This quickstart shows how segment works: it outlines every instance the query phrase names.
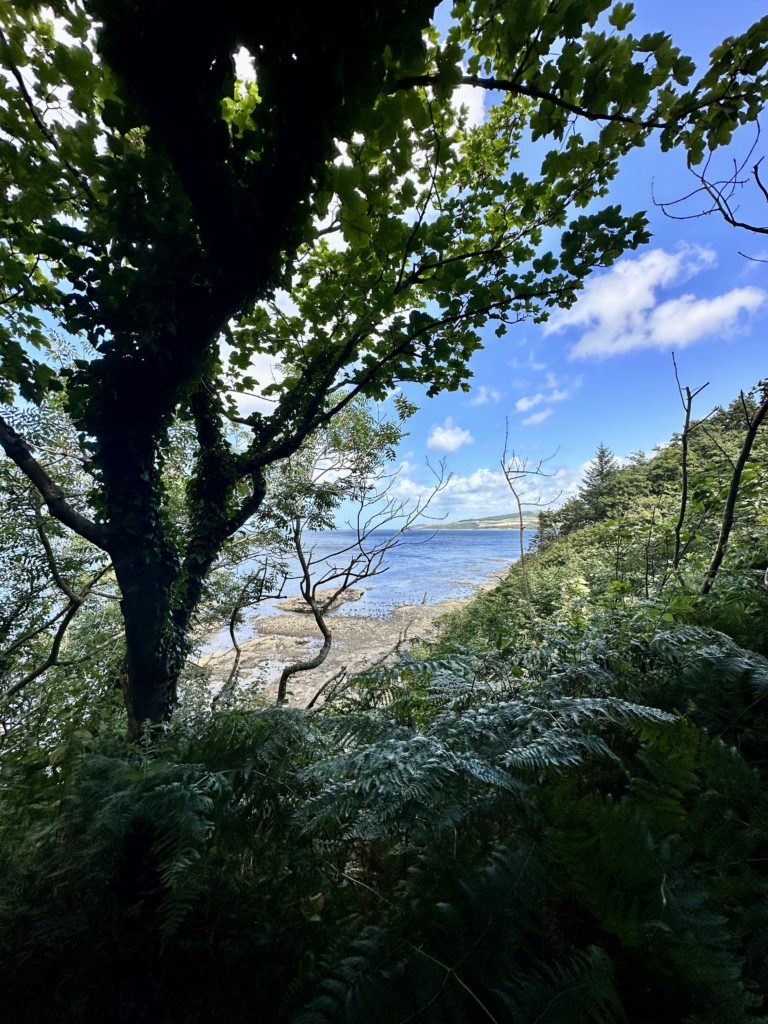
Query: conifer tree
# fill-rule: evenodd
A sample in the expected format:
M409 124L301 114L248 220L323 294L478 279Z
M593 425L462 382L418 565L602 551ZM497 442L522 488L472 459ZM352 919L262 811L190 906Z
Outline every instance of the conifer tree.
M613 453L604 443L600 443L588 469L585 473L580 495L590 521L599 521L609 515L615 503L618 463Z

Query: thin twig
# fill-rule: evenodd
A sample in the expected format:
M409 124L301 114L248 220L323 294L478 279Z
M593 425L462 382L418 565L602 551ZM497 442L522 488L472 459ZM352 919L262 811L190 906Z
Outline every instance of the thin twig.
M768 384L764 384L764 398L752 417L747 414L749 424L731 480L722 519L721 528L714 554L699 591L701 595L707 595L711 589L723 559L733 524L735 508L738 496L743 470L750 456L757 432L768 411ZM742 391L741 397L746 412L746 405Z
M72 620L84 603L96 583L111 569L111 564L102 568L78 593L74 595L56 632L48 655L41 665L27 674L6 690L0 697L0 703L5 703L49 669L59 664L58 657L66 632Z

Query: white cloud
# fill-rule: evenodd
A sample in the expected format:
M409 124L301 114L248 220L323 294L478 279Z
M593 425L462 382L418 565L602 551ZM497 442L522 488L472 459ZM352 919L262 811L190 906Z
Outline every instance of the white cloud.
M554 411L552 408L547 408L535 413L522 420L522 426L531 426L540 424L550 417Z
M559 402L570 398L572 393L571 390L566 389L554 388L547 397L547 401L552 402Z
M650 321L650 334L654 341L654 347L665 348L673 346L686 347L709 334L732 331L736 325L740 311L754 312L766 301L767 293L757 287L744 287L735 289L710 299L697 299L694 295L687 294L666 302L653 311Z
M484 89L469 85L462 85L453 91L451 99L452 106L457 110L465 108L467 118L466 125L470 129L482 124L485 115L484 102Z
M478 406L498 402L501 398L501 392L496 389L481 385L476 390L470 402L471 406Z
M430 506L429 515L455 520L513 513L514 500L502 473L497 469L482 467L465 476L455 474ZM534 503L539 499L543 508L554 507L575 493L587 464L573 468L562 465L552 468L552 477L532 477L521 483L520 492L523 501ZM426 467L405 462L401 465L399 474L394 483L394 492L396 496L412 502L426 497L432 488L435 479Z
M531 396L524 396L516 401L515 406L516 410L520 412L525 412L533 408L545 400L545 395L541 391Z
M533 351L529 351L526 359L522 360L514 356L508 360L508 365L513 369L523 369L530 370L534 372L540 372L547 369L547 364L536 359ZM524 341L522 344L526 344Z
M768 293L756 287L737 288L712 298L698 298L690 293L660 302L658 291L689 279L715 263L715 254L710 248L683 246L673 252L656 248L637 258L620 260L612 269L590 280L573 308L556 311L544 328L546 334L559 333L569 328L580 327L586 329L570 351L571 358L603 358L640 349L682 348L713 335L734 332L740 314L754 312L764 304Z
M448 417L442 426L435 426L429 436L427 442L427 449L435 451L454 452L464 445L473 443L474 439L469 431L453 424L452 418Z
M570 398L575 390L581 386L582 378L578 376L569 387L558 387L558 380L554 374L546 373L547 386L551 389L547 392L537 392L532 395L522 397L516 401L515 407L518 412L526 412L542 404L551 404L561 402ZM543 416L538 420L531 420L531 422L540 422L547 416ZM546 415L552 414L551 408Z
M498 468L481 467L466 475L453 474L446 486L434 499L429 509L429 516L446 518L450 521L514 513L514 501L506 481ZM519 490L522 501L535 510L537 505L545 510L555 508L577 493L586 473L594 462L590 459L576 466L547 462L546 470L549 475L545 477L531 476L520 481ZM434 475L427 465L402 461L393 484L393 495L411 502L426 498L434 487ZM631 462L627 456L613 455L619 465L623 466Z

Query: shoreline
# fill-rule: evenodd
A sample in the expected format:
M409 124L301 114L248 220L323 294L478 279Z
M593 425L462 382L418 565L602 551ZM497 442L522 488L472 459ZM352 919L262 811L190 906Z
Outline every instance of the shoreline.
M341 672L353 675L388 657L401 644L434 636L438 618L469 603L475 595L465 597L445 599L433 604L402 604L382 616L345 615L342 610L329 613L326 618L333 637L331 649L322 665L315 669L295 674L289 681L288 706L305 707L326 683ZM287 664L312 657L323 641L312 616L295 611L263 616L253 616L249 621L254 633L240 643L241 652L238 691L249 691L270 702L275 701L280 673ZM235 653L231 645L228 649L212 651L200 659L199 664L211 670L211 685L218 690L228 675L234 662ZM473 586L475 594L494 588L506 577L511 563L504 559L505 567L493 571Z

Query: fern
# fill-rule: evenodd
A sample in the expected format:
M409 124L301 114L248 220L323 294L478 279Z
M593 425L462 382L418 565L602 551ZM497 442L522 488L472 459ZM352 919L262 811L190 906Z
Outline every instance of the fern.
M7 886L0 898L0 955L6 1009L21 1019L109 1020L115 1003L163 1024L201 1020L251 1020L256 1001L271 1020L396 1024L406 1021L616 1022L755 1023L768 987L768 889L764 867L768 815L759 730L766 682L764 661L712 631L689 626L678 630L616 616L608 629L562 629L551 649L404 660L368 676L342 702L319 714L275 709L178 720L147 757L111 739L73 743L49 767L12 760L0 769L0 858ZM141 999L131 989L134 977L147 979Z

